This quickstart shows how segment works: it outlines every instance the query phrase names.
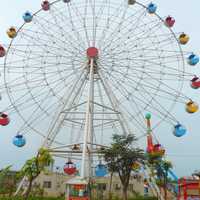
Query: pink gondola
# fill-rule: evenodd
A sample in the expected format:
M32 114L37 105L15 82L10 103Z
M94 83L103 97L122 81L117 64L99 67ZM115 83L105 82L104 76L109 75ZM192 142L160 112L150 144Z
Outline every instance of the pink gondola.
M173 17L169 16L165 19L165 22L166 26L170 27L170 28L174 26L175 22L175 19Z
M43 1L41 5L43 10L46 11L48 11L50 9L50 5L49 1L45 0L46 1Z

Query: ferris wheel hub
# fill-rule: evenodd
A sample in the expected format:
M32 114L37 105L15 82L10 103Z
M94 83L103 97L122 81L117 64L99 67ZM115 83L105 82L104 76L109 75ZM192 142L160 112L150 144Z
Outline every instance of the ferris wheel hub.
M87 54L88 58L91 58L89 59L93 58L97 58L98 56L98 49L95 47L89 47L87 50Z

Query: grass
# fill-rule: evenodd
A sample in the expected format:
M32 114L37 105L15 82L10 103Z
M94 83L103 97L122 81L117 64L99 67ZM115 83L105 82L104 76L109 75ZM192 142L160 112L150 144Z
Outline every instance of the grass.
M65 198L60 198L46 197L47 198L43 197L30 197L29 200L65 200ZM157 200L157 198L153 197L137 197L133 198L129 198L129 200ZM21 197L9 197L11 198L7 197L0 197L0 200L23 200L23 198Z
M45 197L47 198L43 197L30 197L29 200L64 200L64 198L59 198L47 197L49 198ZM23 197L9 197L11 198L7 197L0 197L0 200L23 200Z

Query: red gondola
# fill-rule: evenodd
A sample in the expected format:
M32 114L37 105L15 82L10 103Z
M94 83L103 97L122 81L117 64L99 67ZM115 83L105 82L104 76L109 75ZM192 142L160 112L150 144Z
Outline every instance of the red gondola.
M0 113L0 125L4 126L8 125L10 121L7 114L3 113Z
M195 89L196 89L200 88L200 81L199 77L195 76L191 81L191 87Z
M65 164L63 169L66 174L71 175L75 174L77 170L76 167L76 166L73 162L69 160L66 164Z
M0 57L4 57L6 53L6 52L3 46L0 45Z

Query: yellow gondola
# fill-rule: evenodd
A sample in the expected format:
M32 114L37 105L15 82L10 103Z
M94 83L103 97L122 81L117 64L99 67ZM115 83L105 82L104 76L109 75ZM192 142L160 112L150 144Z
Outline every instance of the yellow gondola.
M179 40L180 44L183 44L184 45L188 43L189 39L190 39L188 35L184 33L183 33L179 36Z
M14 38L16 37L17 33L16 29L14 27L10 27L7 32L8 37L13 39Z
M186 105L186 111L189 113L193 113L197 112L199 108L198 104L192 101L189 101Z

